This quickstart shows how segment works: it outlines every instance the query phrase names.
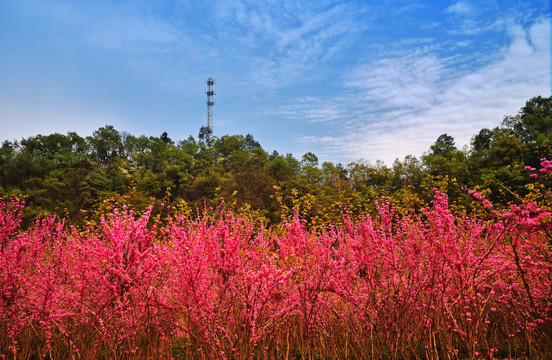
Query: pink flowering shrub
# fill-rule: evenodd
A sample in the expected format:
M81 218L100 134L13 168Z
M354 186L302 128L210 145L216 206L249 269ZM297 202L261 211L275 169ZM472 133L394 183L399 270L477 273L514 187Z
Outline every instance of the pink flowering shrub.
M13 232L17 230L21 222L20 213L24 207L24 203L12 198L12 199L0 201L0 246L2 250L9 240L13 233Z
M150 218L151 208L139 217L127 210L115 211L98 226L82 231L52 217L42 220L26 231L18 230L23 203L13 200L0 201L0 358L139 359L147 358L218 359L285 358L369 358L373 359L511 357L547 358L552 356L552 312L551 211L529 200L503 209L487 205L485 196L471 191L492 216L481 219L455 215L449 210L447 195L436 191L433 202L418 215L399 216L385 199L377 204L377 216L354 221L344 216L344 226L330 226L323 232L306 231L306 223L297 217L284 224L284 231L276 233L224 212L189 219L183 215L168 219L165 227ZM549 177L552 167L544 160L542 174Z

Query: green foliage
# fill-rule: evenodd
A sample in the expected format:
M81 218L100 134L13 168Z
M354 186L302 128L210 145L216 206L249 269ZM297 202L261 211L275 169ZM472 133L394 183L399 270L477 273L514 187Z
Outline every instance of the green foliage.
M110 124L95 131L92 136L87 137L87 142L89 145L93 158L101 165L106 165L112 162L120 154L120 150L122 147L122 138L118 131L113 128Z
M538 96L527 101L525 106L520 111L518 115L514 116L506 116L502 124L525 143L538 140L541 138L550 138L552 135L552 97L546 98Z
M83 195L88 198L92 197L96 197L99 193L112 191L113 187L113 181L109 178L107 173L104 168L100 167L94 167L86 176L83 181L81 185L80 190Z
M197 139L192 136L176 142L165 131L159 136L136 136L107 125L85 138L75 133L38 135L17 141L4 141L0 149L0 196L15 194L27 198L27 223L38 217L54 213L67 215L76 222L85 221L87 216L114 199L140 207L154 200L175 206L201 209L205 205L215 207L224 201L246 213L274 224L298 210L315 225L333 221L343 215L343 210L354 216L374 211L364 203L389 196L406 211L415 211L431 196L433 187L447 191L456 209L472 210L472 201L462 188L471 188L486 192L489 201L517 201L513 194L526 195L530 184L525 166L538 167L541 158L550 158L552 154L552 98L536 97L529 100L517 115L505 117L501 125L491 129L484 128L474 135L468 148L459 151L453 137L447 134L440 135L420 159L410 155L389 166L380 161L370 163L363 160L354 161L345 166L326 161L321 163L315 153L307 152L299 160L291 154L281 155L276 151L269 154L251 134L214 136L208 127L201 128Z

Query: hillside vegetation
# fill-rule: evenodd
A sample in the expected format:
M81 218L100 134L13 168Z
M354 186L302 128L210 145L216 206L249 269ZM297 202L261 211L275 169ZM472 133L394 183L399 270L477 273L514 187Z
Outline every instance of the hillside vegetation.
M192 136L178 142L171 140L165 132L159 137L136 136L118 131L109 125L96 130L91 136L84 138L75 133L38 135L17 141L4 141L0 150L0 196L15 195L26 200L25 225L35 218L54 214L71 219L76 225L97 219L105 204L124 203L142 212L152 203L157 211L160 203L181 208L201 209L206 205L216 207L223 200L235 210L246 213L270 224L275 224L292 214L292 207L300 205L303 217L316 224L329 222L340 218L340 205L356 213L373 210L372 201L386 195L406 208L417 209L431 198L434 187L444 190L458 206L469 208L470 199L461 188L466 187L483 191L492 202L514 201L516 195L527 194L529 181L524 167L538 167L541 158L549 157L552 152L552 98L535 97L527 102L518 115L505 117L501 125L493 129L482 129L474 135L468 149L458 149L453 138L446 134L441 135L421 158L409 156L389 166L381 162L371 163L360 160L346 165L327 162L320 164L316 155L309 152L297 158L290 154L269 153L250 135L206 136L206 129L202 128L197 139Z

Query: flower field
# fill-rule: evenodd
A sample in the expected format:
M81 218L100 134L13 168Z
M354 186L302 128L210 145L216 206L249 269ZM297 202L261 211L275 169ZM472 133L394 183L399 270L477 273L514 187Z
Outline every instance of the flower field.
M486 206L486 216L462 216L451 213L446 195L436 190L433 201L417 215L398 215L390 202L379 201L377 214L352 220L344 214L342 223L328 226L323 230L310 230L298 216L283 224L283 230L264 229L225 210L198 217L174 216L161 222L151 216L151 210L139 215L127 210L115 210L97 226L84 230L65 225L63 221L50 216L26 230L19 229L23 202L5 199L0 208L0 355L7 359L203 359L303 359L416 359L523 358L546 359L552 357L552 216L548 209L528 201L495 210L479 193L472 194Z

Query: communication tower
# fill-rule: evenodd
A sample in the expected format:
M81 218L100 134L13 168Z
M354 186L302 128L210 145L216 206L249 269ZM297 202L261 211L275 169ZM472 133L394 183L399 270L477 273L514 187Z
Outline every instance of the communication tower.
M213 87L216 83L215 79L210 76L206 81L207 87L206 93L207 95L207 126L208 130L207 135L207 140L208 144L210 141L210 137L213 132L213 106L214 104L213 97L216 93Z

